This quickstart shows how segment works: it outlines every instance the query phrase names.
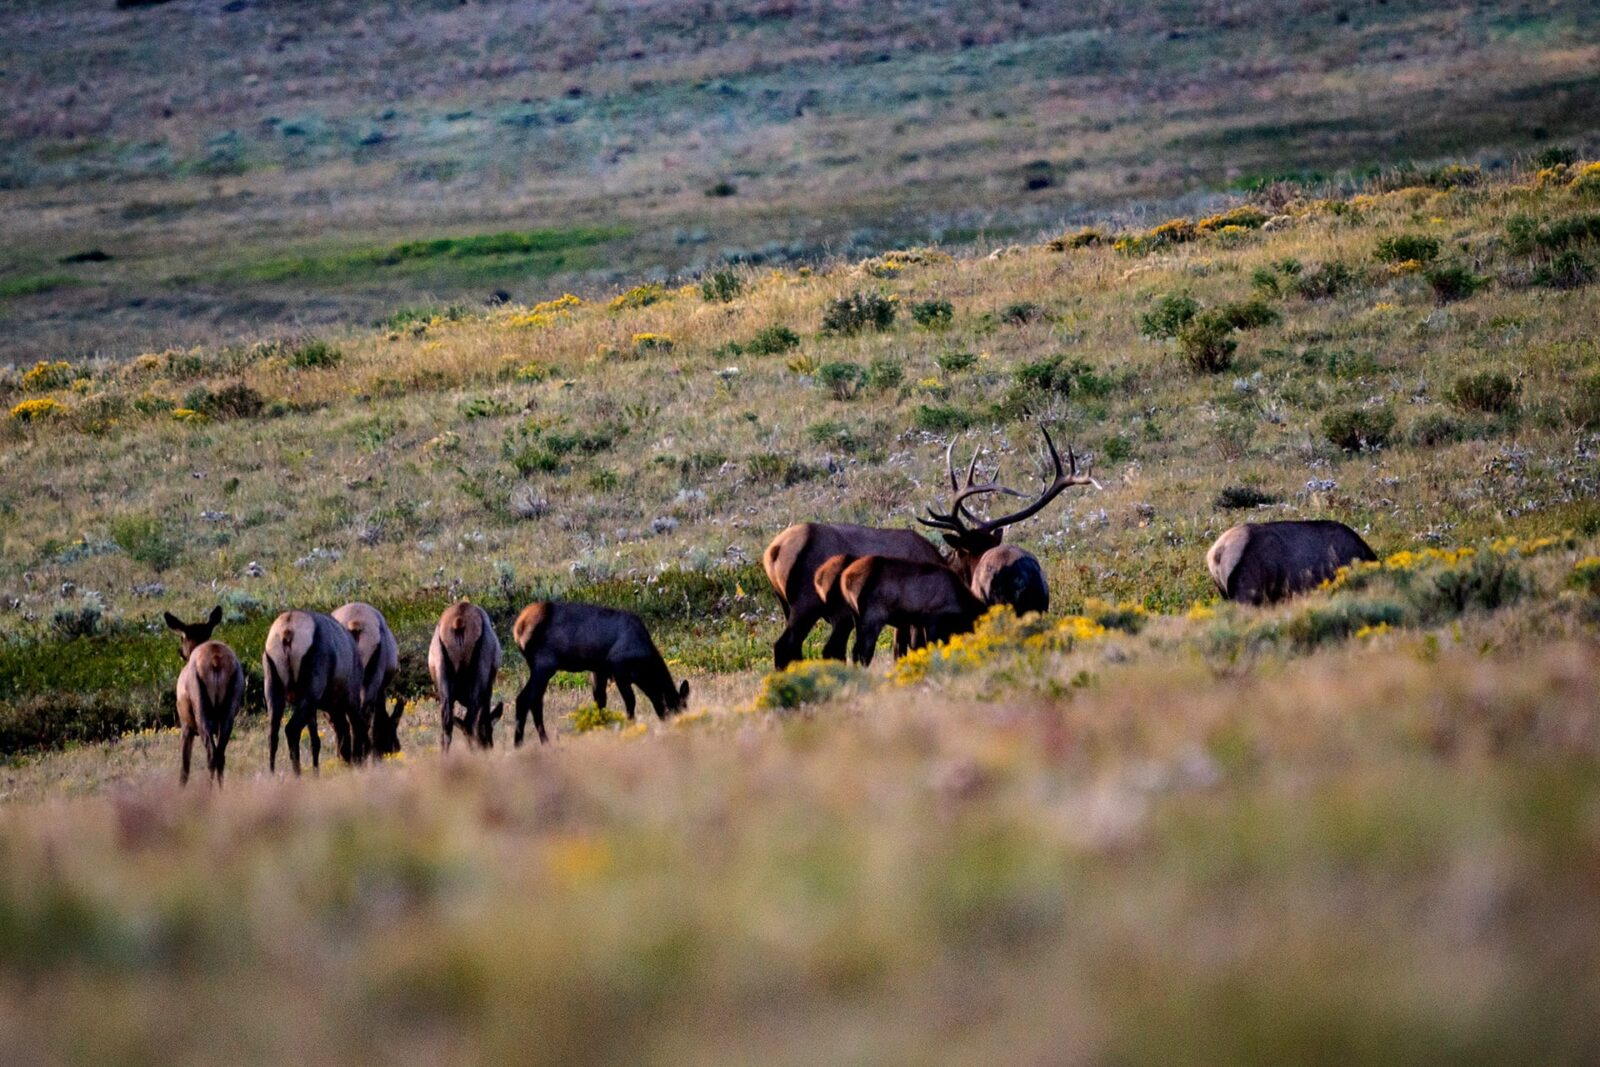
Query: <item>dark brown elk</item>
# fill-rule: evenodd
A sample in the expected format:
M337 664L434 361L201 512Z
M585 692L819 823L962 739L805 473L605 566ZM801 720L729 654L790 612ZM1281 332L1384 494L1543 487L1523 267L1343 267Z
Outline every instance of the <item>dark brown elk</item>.
M1337 521L1315 520L1240 524L1229 529L1214 542L1206 556L1207 567L1219 591L1228 600L1257 605L1271 603L1316 588L1349 563L1377 559L1371 547L1351 528Z
M960 575L945 565L870 555L854 561L844 568L838 580L839 590L855 616L858 629L853 656L858 665L870 666L880 632L886 626L918 629L930 643L946 639L954 634L968 632L987 607L975 596Z
M502 662L502 647L487 612L477 605L463 601L447 607L441 616L430 645L428 667L440 701L441 748L448 753L455 725L461 725L469 743L488 748L493 746L493 727L503 710L503 705L491 706L494 685ZM458 703L465 711L459 718L453 712Z
M1065 466L1048 432L1041 429L1053 469L1053 480L1026 506L1016 512L980 521L965 506L974 496L997 493L1019 497L1025 495L999 484L996 478L974 485L978 457L975 453L963 486L959 484L947 451L947 468L954 496L947 512L928 511L927 517L917 519L924 525L940 531L953 552L948 565L967 582L973 593L988 606L1007 604L1020 614L1049 610L1049 590L1043 570L1033 554L1002 542L1006 528L1037 514L1067 488L1082 485L1100 486L1088 471L1079 472L1075 452L1070 448Z
M223 616L219 605L203 623L186 624L169 612L164 614L167 626L180 634L180 653L185 663L176 683L176 704L181 733L181 758L180 785L189 780L194 739L198 736L203 743L208 773L218 786L222 785L228 741L244 695L244 673L238 657L229 646L210 637Z
M840 585L840 580L845 569L857 560L855 556L837 555L825 560L814 573L814 584L818 595L822 600L826 610L831 617L844 616L849 620L848 625L853 628L856 624L855 611L846 598ZM926 635L921 625L896 626L894 654L897 659L909 650L925 644Z
M355 640L362 671L363 706L360 723L352 723L358 759L368 753L380 756L400 751L397 726L404 706L399 700L391 716L387 704L388 689L399 668L398 646L384 616L372 606L361 602L353 602L342 606L331 613L333 618L347 629Z
M605 679L614 680L621 694L628 719L635 715L634 685L640 689L662 719L687 707L690 686L686 680L677 685L642 620L631 612L584 603L538 602L525 608L514 623L513 637L529 666L530 678L517 696L515 744L523 743L526 721L531 714L540 742L548 741L543 715L544 696L552 676L559 671L594 673L597 704L603 701Z
M337 621L323 613L295 610L280 614L269 629L262 657L266 705L269 713L269 769L274 771L280 730L286 706L292 709L283 729L295 775L301 774L299 744L301 733L308 728L313 769L319 768L321 743L315 717L319 709L327 714L335 734L339 756L347 762L355 762L359 757L354 745L352 723L360 724L363 709L361 660L354 636Z

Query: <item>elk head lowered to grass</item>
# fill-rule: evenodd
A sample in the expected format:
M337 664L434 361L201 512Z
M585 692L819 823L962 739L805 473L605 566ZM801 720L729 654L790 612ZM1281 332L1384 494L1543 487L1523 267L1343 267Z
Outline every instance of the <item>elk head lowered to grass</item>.
M1053 479L1033 501L1016 512L980 521L966 507L966 502L975 496L996 493L1020 497L1025 494L998 484L998 475L986 482L974 483L979 455L975 452L963 485L959 484L950 456L955 442L947 452L947 469L954 497L946 513L928 509L927 518L917 518L924 525L940 531L953 552L948 564L969 586L973 594L986 605L1009 605L1020 614L1049 610L1049 590L1041 565L1030 552L1002 542L1006 528L1037 514L1067 488L1080 485L1101 486L1087 471L1079 472L1075 452L1070 448L1065 466L1048 432L1040 427L1053 468Z
M531 713L540 742L548 741L543 719L543 699L551 677L558 671L593 672L597 704L603 706L605 678L615 682L622 696L627 717L633 720L635 711L634 685L642 691L662 720L687 708L689 682L676 684L641 618L628 611L584 603L537 602L524 609L513 626L513 637L529 666L530 678L517 697L515 744L522 744L527 719Z
M211 635L223 616L219 606L214 608L205 622L187 625L170 612L163 613L167 626L180 634L180 653L185 663L176 683L176 703L181 732L181 759L180 784L186 784L189 778L193 744L197 735L202 740L209 774L220 787L223 779L226 749L244 693L244 676L241 664L233 650L223 642L211 640Z
M321 742L314 719L319 708L327 713L336 737L339 754L346 762L357 762L366 748L355 749L351 723L360 724L363 709L361 656L355 639L344 626L327 614L296 610L280 614L269 629L262 656L266 703L269 714L269 770L275 770L279 728L287 705L293 707L284 730L294 774L300 774L299 743L301 733L310 727L310 746L313 768L319 767Z
M469 743L487 748L493 746L493 725L503 711L503 705L490 706L495 681L502 662L502 647L487 612L478 605L463 601L447 607L442 614L430 644L428 665L440 702L442 751L449 752L454 726L461 725ZM453 708L458 703L464 710L464 716L456 717Z
M1228 529L1213 543L1206 555L1207 568L1222 595L1229 600L1256 605L1271 603L1316 588L1351 562L1377 560L1376 554L1356 532L1343 523L1327 520L1245 523Z
M399 751L398 724L405 703L397 699L394 713L389 713L387 706L388 688L399 669L398 646L384 616L372 606L361 602L352 602L332 611L331 616L349 631L356 642L362 672L363 706L360 724L353 723L354 743L363 755L368 752L381 757Z

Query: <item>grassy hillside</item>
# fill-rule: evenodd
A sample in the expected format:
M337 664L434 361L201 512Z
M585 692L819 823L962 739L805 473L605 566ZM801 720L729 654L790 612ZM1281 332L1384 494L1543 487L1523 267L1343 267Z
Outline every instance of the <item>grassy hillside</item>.
M0 500L0 735L12 757L0 774L0 1038L24 1060L436 1062L1087 1062L1584 1062L1599 1053L1600 921L1600 641L1600 351L1593 340L1600 252L1600 167L1556 158L1497 178L1463 165L1383 173L1352 198L1281 185L1209 215L1069 232L975 257L920 247L814 270L743 267L687 285L397 316L377 330L20 369L4 378ZM404 758L357 774L333 765L316 782L265 778L260 715L246 716L224 793L175 790L177 739L161 706L178 662L156 618L226 606L222 636L254 662L269 618L287 604L378 603L398 629L412 691L433 617L464 592L497 615L554 592L638 609L694 688L693 713L673 722L605 723L572 678L553 698L554 745L440 760L426 702L406 717ZM800 518L902 524L941 493L945 444L984 452L1020 488L1040 478L1039 424L1091 458L1104 489L1075 491L1013 535L1042 558L1055 598L1049 619L989 618L976 634L872 672L818 664L764 678L780 619L755 562L770 535ZM1217 605L1201 562L1206 545L1235 520L1336 515L1362 530L1384 561L1269 611ZM499 683L508 698L525 676L514 655Z
M0 360L18 361L273 336L299 328L368 322L428 300L480 302L497 289L529 303L571 288L587 296L625 277L696 270L728 260L792 263L925 241L1010 240L1088 214L1144 210L1286 175L1362 176L1403 161L1475 156L1491 167L1560 141L1596 144L1593 3L1216 3L773 3L726 5L673 0L628 4L178 2L119 11L107 0L9 4L0 73L10 107L0 122ZM389 257L399 244L539 233L539 251L479 246L475 253Z

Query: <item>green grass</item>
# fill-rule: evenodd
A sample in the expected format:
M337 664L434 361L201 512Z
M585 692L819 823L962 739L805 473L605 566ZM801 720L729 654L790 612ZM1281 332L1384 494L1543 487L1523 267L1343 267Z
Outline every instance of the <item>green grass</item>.
M65 287L77 285L79 280L71 276L60 274L46 274L0 279L0 299L43 294Z

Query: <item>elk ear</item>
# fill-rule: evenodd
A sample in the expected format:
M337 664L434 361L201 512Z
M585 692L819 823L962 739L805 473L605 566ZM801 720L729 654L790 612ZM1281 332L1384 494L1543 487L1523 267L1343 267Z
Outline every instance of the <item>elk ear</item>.
M213 608L208 617L207 622L212 627L219 625L223 617L223 612L221 607L218 605Z
M170 629L178 632L183 633L186 628L183 622L170 612L164 612L163 615L166 626Z
M489 719L491 723L497 721L502 717L504 706L503 701L496 703L490 714Z

